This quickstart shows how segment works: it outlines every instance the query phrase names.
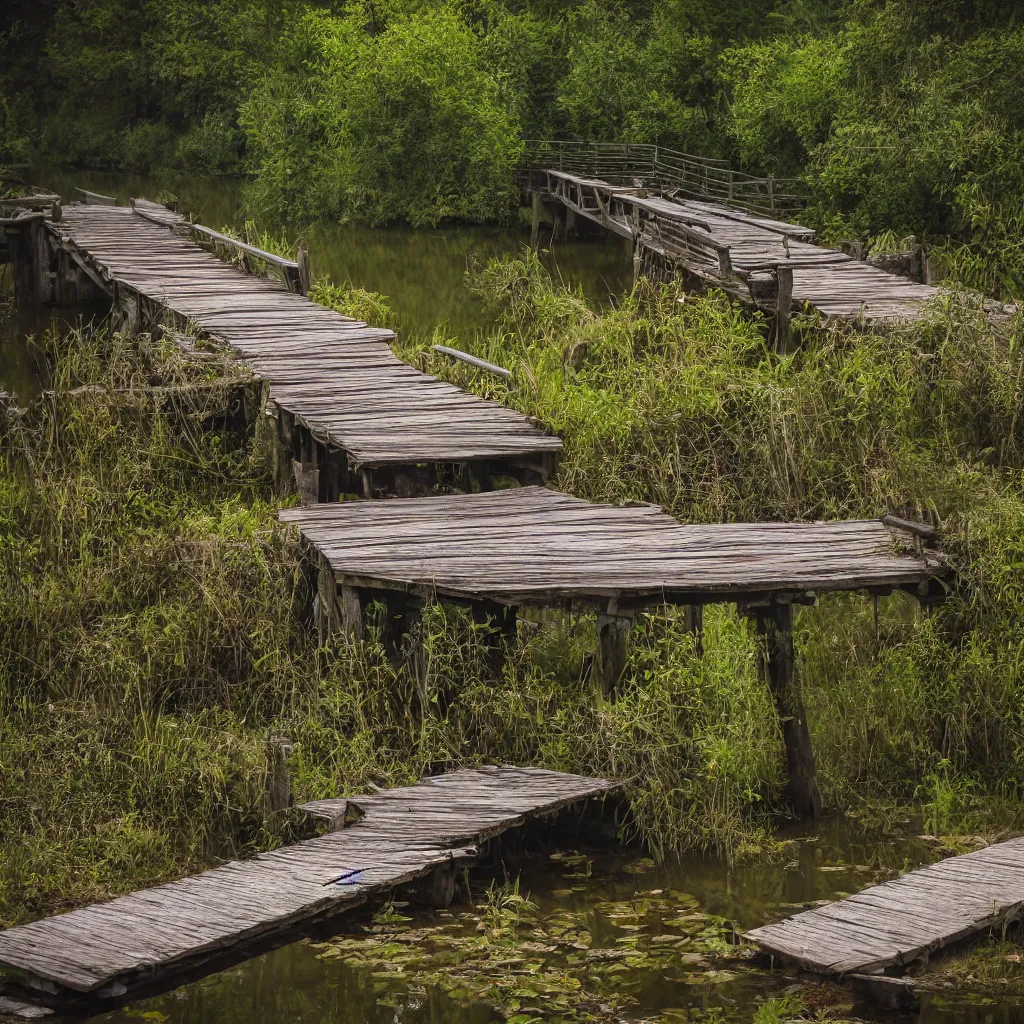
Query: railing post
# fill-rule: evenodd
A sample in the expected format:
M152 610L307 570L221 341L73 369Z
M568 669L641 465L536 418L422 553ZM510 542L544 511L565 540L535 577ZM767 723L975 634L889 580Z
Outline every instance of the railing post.
M731 202L734 198L734 190L735 186L734 179L734 171L730 168L728 172L728 197Z
M774 192L774 180L772 175L769 175L767 181L768 188L769 206L770 210L774 213L775 209Z
M718 250L719 273L724 278L731 277L732 273L731 255L728 246L721 246Z
M775 274L777 289L777 296L775 326L775 336L776 350L779 355L785 355L789 353L790 343L790 322L793 292L793 270L791 266L779 264L776 269Z

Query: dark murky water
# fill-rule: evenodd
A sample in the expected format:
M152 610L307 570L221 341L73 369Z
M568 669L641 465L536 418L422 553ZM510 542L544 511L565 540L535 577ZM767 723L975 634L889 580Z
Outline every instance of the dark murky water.
M851 1019L843 990L803 984L796 977L729 953L727 944L707 935L751 927L821 900L834 899L936 858L933 847L914 838L868 832L847 822L834 822L794 838L779 861L730 868L720 863L693 860L673 867L657 867L640 855L555 856L522 872L519 891L536 905L535 918L520 924L509 952L532 960L555 933L582 940L568 961L600 961L631 955L609 965L603 981L571 967L586 985L597 983L597 1000L576 1006L572 1020L659 1022L766 1022L789 1018L812 1019L827 1006L832 1019ZM508 1018L520 1024L558 1014L557 999L579 999L573 984L514 956L496 961L503 974L483 973L481 986L507 984L507 972L522 975L519 1010L499 1012L488 998L474 998L473 985L452 989L449 976L460 969L459 944L473 944L485 891L475 887L477 910L464 898L447 913L400 908L401 922L375 936L296 943L161 996L137 1003L95 1019L112 1024L141 1019L186 1024L217 1022L276 1024L483 1024ZM918 1019L923 1024L1003 1024L1024 1019L1024 1002L948 990L942 997L926 995ZM438 933L453 935L439 954L431 943ZM726 959L699 962L717 944ZM689 920L691 938L678 939ZM555 993L544 986L555 978Z
M417 231L402 227L373 229L355 225L318 223L306 232L314 274L386 295L398 318L400 332L410 336L430 336L437 329L464 341L491 325L482 307L466 290L463 277L472 258L485 263L491 257L517 253L529 238L522 229L479 226L459 226ZM171 175L137 176L43 168L33 172L32 179L72 201L77 186L115 197L123 204L133 197L154 197L164 189L178 197L183 211L210 227L237 226L244 220L240 203L242 183L231 179L197 179ZM615 240L569 241L547 252L548 265L568 283L581 286L591 300L602 304L631 284L632 266L625 244ZM67 319L58 312L32 311L4 314L0 305L0 389L12 390L25 401L40 389L40 372L25 338L46 327L52 318Z

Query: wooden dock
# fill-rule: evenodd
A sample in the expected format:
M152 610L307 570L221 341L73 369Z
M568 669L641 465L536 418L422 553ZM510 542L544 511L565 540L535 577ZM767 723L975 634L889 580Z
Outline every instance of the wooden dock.
M597 613L598 646L593 659L593 677L607 697L614 693L627 666L629 635L636 615L648 607L684 605L699 648L703 604L733 601L754 620L765 639L767 680L776 702L787 750L787 798L799 814L814 816L820 808L813 756L794 667L792 604L811 603L819 591L860 590L880 594L903 588L925 600L935 598L945 566L936 553L927 551L914 524L888 525L879 520L801 524L774 523L683 526L652 504L617 506L592 503L536 486L492 492L417 499L319 505L283 510L279 518L298 527L320 562L316 604L320 631L326 641L335 633L360 641L369 604L384 605L383 641L393 659L409 655L416 619L429 601L468 604L499 664L506 645L515 641L517 608L521 605L588 608Z
M877 520L818 523L757 523L681 525L657 506L596 504L542 487L522 487L482 494L465 494L409 500L335 503L282 510L280 520L294 525L328 561L340 585L467 601L487 600L502 604L587 605L625 615L653 605L733 601L744 603L798 597L812 591L855 590L886 592L905 587L915 593L944 570L938 557L917 551L910 533Z
M892 274L837 250L816 246L810 229L756 213L682 195L660 194L645 186L614 185L602 179L544 167L531 173L530 189L549 203L560 204L575 217L583 217L633 242L638 266L654 257L671 272L683 271L708 287L720 288L743 301L776 316L781 293L789 317L790 307L810 309L829 319L864 325L913 319L940 294L939 289Z
M117 998L166 980L168 987L184 974L244 943L252 943L342 913L410 881L472 862L484 842L531 819L551 815L577 802L604 797L620 787L612 782L532 768L486 767L456 771L410 786L337 801L320 801L308 808L341 824L358 814L358 820L328 834L104 903L0 932L0 982L6 975L9 989L0 993L24 998L26 994L55 1005L73 1003L76 997Z
M402 362L390 349L393 332L368 325L318 305L275 279L250 275L202 248L194 239L232 240L186 223L181 216L158 206L137 201L133 208L90 204L64 206L60 221L45 221L56 253L65 254L100 287L105 288L134 330L161 325L196 330L229 348L269 386L264 412L298 464L316 473L312 499L332 500L339 493L373 494L375 481L393 480L397 471L413 477L419 465L472 465L484 474L505 472L525 480L541 481L553 468L563 445L520 413L471 394ZM307 444L297 435L308 431Z
M1024 909L1024 839L1015 839L919 869L827 906L806 911L779 922L755 929L745 936L771 954L817 973L832 975L870 974L904 966L952 943L1017 919Z

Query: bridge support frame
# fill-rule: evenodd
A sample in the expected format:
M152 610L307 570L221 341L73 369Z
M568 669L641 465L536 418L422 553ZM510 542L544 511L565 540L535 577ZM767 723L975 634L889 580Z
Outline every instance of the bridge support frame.
M792 603L772 601L766 605L751 609L764 644L764 665L767 682L775 703L785 747L787 781L784 792L785 799L797 816L803 819L820 817L822 800L816 774L816 766L799 681L796 674Z

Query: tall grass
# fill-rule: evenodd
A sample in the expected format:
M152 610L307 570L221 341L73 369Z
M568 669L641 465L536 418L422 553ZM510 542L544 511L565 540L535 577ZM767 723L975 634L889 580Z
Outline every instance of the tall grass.
M626 778L638 829L661 855L692 848L736 855L766 847L781 778L781 742L751 629L728 606L708 609L702 658L677 611L662 609L638 622L621 697L612 705L597 698L587 676L596 633L593 617L534 613L542 628L524 628L498 679L466 613L453 608L428 608L423 626L425 671L419 679L392 667L374 638L328 657L318 649L297 538L276 523L276 503L255 442L222 415L239 384L168 346L102 332L44 339L54 385L24 416L10 413L0 426L0 546L5 584L0 594L0 922L8 923L175 875L280 841L264 803L274 737L289 737L294 796L310 798L403 781L449 766L503 760ZM860 596L827 597L797 616L800 667L826 798L833 807L852 807L867 796L925 802L936 822L952 829L965 802L1017 797L1024 762L1021 687L1024 510L1020 348L1015 330L995 331L969 305L938 310L920 327L856 335L805 322L796 355L780 360L766 348L759 325L724 302L644 286L602 315L558 286L530 259L482 267L474 282L494 303L498 326L479 353L516 370L509 385L439 362L435 370L542 418L567 439L559 485L591 499L654 499L685 520L877 516L889 501L926 503L940 515L958 574L945 606L928 618L898 596L880 602L877 637L871 602ZM380 305L381 298L323 292L324 301Z

